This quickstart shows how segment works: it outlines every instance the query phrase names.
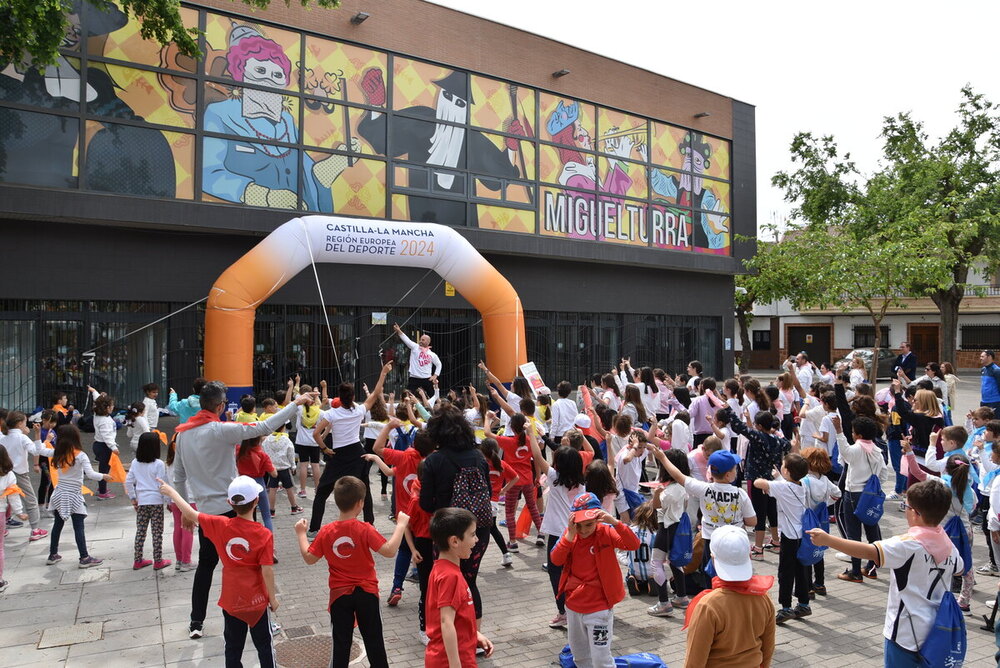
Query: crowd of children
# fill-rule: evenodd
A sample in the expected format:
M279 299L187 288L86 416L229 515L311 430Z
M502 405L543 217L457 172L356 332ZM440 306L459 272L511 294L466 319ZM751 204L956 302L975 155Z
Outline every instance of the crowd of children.
M388 666L373 553L396 561L386 604L397 607L411 575L420 589L416 623L429 666L469 666L493 647L479 630L481 607L473 575L491 539L508 569L525 537L544 550L556 613L548 626L565 629L576 665L613 667L614 606L628 594L654 598L647 612L657 618L684 611L689 665L767 665L774 650L774 626L811 615L815 597L827 595L824 548L832 547L851 563L837 580L860 584L888 568L891 578L885 629L885 665L915 665L946 590L955 590L958 608L968 614L976 575L996 575L1000 522L987 509L1000 507L1000 422L988 407L969 412L966 426L949 426L952 408L929 379L874 395L859 373L826 373L790 364L771 386L745 375L718 383L695 361L678 377L622 359L616 369L576 387L560 381L555 400L517 377L509 389L482 363L491 400L471 386L431 394L383 395L382 382L358 405L348 383L331 400L324 380L316 393L296 377L275 397L244 397L229 421L259 424L293 402L298 405L274 431L232 444L234 478L225 494L231 513L199 512L173 474L177 443L157 430L159 388L151 383L124 416L133 459L122 482L136 514L133 568L192 570L193 524L222 561L227 664L237 664L248 632L263 666L274 665L275 543L292 537L273 534L278 488L285 490L290 515L302 514L310 477L332 497L340 516L330 522L298 520L294 536L305 564L327 561L333 666L347 666L355 623L372 666ZM114 498L107 488L119 465L114 398L88 387L93 401L93 466L61 396L31 427L25 413L5 410L0 448L0 486L9 528L29 523L29 542L49 537L48 565L60 563L59 538L66 521L72 522L82 569L103 562L88 553L84 531L86 479L99 482L96 499ZM433 507L424 491L426 459L440 449L437 438L447 431L449 439L467 440L483 469L452 462L448 507ZM386 539L374 529L368 466L375 466L391 485L392 536ZM199 396L208 382L199 378L185 400L171 390L169 408L191 429L211 421ZM358 449L364 467L330 476L331 438ZM910 527L905 535L883 540L878 519L893 505L898 500ZM768 597L773 579L753 577L753 560L777 553L777 610ZM972 544L975 524L982 524L990 560L976 569L960 547ZM163 557L164 504L173 515L174 562ZM886 502L879 496L893 469L897 480ZM332 423L348 415L352 434ZM6 587L0 538L0 592ZM152 560L144 557L147 532L152 538ZM50 532L41 527L43 514L53 516ZM842 538L828 535L832 521Z

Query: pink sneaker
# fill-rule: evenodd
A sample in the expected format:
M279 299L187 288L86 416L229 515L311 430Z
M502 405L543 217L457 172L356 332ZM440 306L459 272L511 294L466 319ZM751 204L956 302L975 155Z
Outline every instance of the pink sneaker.
M154 562L153 566L154 570L160 570L166 568L172 564L172 561L167 559L161 559Z
M110 492L105 492L107 493L96 495L98 499L106 500L113 499L117 496L116 495Z
M48 532L45 530L40 528L32 530L29 536L29 541L36 541L41 539L47 536Z
M133 570L139 570L143 568L147 567L153 564L153 561L146 559L138 560L133 562Z

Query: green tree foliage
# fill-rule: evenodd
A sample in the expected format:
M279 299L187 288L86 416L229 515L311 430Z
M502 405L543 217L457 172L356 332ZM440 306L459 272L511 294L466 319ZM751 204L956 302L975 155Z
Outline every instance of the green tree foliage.
M1000 247L1000 116L998 107L966 87L958 112L959 124L938 142L931 144L920 123L905 114L883 119L883 158L879 169L870 176L861 175L847 153L842 156L833 138L800 133L790 145L795 170L776 174L771 182L785 191L785 199L793 204L792 223L780 241L759 246L758 255L746 265L757 274L752 278L758 304L786 298L797 308L863 309L871 316L876 335L876 347L880 347L880 325L889 307L905 307L907 297L930 296L942 313L942 360L954 360L958 307L965 293L970 270L977 261L988 271L996 269Z
M39 67L54 63L62 40L70 26L68 16L74 9L74 0L1 0L0 5L0 66L12 63L17 65L32 64ZM175 42L182 54L195 58L202 56L197 46L198 30L184 27L180 14L180 0L117 0L124 12L139 19L142 37L164 44ZM272 0L241 0L244 4L256 9L267 9ZM326 8L338 8L341 0L315 0L316 5ZM105 5L104 0L81 0L102 9ZM287 6L296 1L307 8L312 0L284 0Z

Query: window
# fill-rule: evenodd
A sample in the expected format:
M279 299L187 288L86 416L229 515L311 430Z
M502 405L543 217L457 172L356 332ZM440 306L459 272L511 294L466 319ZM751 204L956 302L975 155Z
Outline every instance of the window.
M859 325L853 327L853 348L874 347L875 343L875 331L874 326L863 326ZM881 346L884 347L888 344L890 327L884 325L880 327L881 333Z
M768 330L756 330L751 332L752 336L752 351L767 351L771 350L771 332Z
M986 325L963 325L961 328L961 350L981 350L990 349L994 350L1000 346L1000 324L988 324Z

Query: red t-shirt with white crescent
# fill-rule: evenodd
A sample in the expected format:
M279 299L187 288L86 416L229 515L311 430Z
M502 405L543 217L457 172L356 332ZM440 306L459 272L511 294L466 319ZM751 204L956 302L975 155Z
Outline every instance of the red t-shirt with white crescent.
M429 638L425 653L425 668L447 668L449 663L441 632L441 607L451 607L456 610L455 623L461 667L476 666L476 641L477 637L475 609L470 588L458 565L446 559L438 559L434 564L430 576L426 598L426 632Z
M202 534L214 544L223 568L221 594L218 604L224 611L252 626L258 622L268 606L268 596L261 569L262 565L273 565L273 534L258 523L236 517L215 516L200 512L198 522Z
M358 585L365 591L378 596L378 581L372 552L379 550L387 540L372 525L360 521L356 519L331 522L322 527L312 542L308 551L314 556L327 558L329 569L330 604L340 596L353 592Z
M490 468L491 494L491 501L497 502L501 488L516 475L514 468L501 459L501 470L496 470L491 464ZM528 484L530 481L523 483L519 479L518 484Z
M504 452L503 461L508 463L520 477L517 486L530 485L534 482L534 472L532 455L530 447L527 443L519 446L517 437L497 436L496 440Z
M381 457L386 464L394 468L394 491L397 499L409 497L413 483L417 478L417 468L422 458L419 452L414 447L409 447L405 450L400 451L387 448L383 450Z

